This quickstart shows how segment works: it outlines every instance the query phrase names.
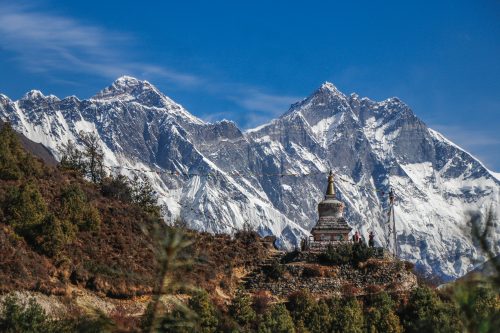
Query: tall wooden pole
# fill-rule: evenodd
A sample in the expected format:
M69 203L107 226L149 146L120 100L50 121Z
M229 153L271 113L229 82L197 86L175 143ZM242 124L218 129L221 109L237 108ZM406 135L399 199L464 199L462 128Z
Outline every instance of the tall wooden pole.
M390 227L392 230L393 235L393 239L394 253L395 257L398 257L397 235L396 229L395 216L394 204L395 198L394 190L392 188L389 193L389 199L390 203L389 210L389 225L390 225L391 215L392 217L392 228Z

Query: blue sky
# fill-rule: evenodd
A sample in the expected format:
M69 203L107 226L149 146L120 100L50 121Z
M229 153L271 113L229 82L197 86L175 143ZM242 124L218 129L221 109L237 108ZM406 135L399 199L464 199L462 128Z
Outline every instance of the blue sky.
M31 88L59 96L76 95L81 98L89 97L121 75L126 74L148 80L194 114L206 120L233 119L243 128L254 127L284 113L290 104L308 95L325 81L330 81L346 94L353 92L378 100L396 95L407 103L421 119L479 158L491 169L500 171L500 7L499 1L308 1L142 1L23 1L17 2L0 0L0 91L16 100Z

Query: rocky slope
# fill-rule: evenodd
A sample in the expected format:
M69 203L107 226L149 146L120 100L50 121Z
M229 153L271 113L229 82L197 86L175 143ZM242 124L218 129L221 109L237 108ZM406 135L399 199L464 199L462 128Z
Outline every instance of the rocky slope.
M392 186L397 194L396 218L399 251L404 259L415 262L419 268L448 279L462 275L472 268L472 260L482 258L465 231L468 210L485 210L499 205L500 182L476 159L419 120L408 106L395 97L379 102L354 95L346 96L329 83L325 83L309 97L295 104L281 117L255 129L243 132L231 121L222 121L211 124L198 119L147 82L128 77L122 77L87 101L72 96L62 99L33 90L16 102L0 94L0 119L11 122L13 127L34 141L42 143L57 155L57 146L68 140L78 141L78 131L94 131L99 134L105 154L105 161L112 171L131 175L136 172L153 181L163 203L167 221L180 214L197 230L231 233L248 224L264 235L277 235L279 245L286 247L296 246L316 221L316 205L322 199L327 171L331 168L336 171L338 196L346 202L348 222L365 234L373 228L378 244L386 244L386 224L387 192ZM500 229L498 225L495 236L497 245Z

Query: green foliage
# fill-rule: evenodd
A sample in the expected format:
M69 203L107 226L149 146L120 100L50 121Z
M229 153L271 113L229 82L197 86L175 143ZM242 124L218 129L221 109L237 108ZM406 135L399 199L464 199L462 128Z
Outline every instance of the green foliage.
M26 305L22 305L16 297L8 296L6 298L1 306L3 309L0 315L0 331L7 333L16 333L20 332L31 333L44 333L53 331L53 323L48 318L45 312L41 307L32 297Z
M336 304L333 308L334 310L332 314L332 332L358 333L363 332L364 321L362 308L359 302L354 298L349 299Z
M308 330L312 333L320 333L329 331L332 323L332 319L329 307L325 301L321 300L315 305L311 313L311 315L307 323Z
M279 263L273 263L272 265L263 267L263 270L267 277L268 278L272 280L277 280L281 278L285 272L286 270L285 265L283 265Z
M192 316L189 311L180 306L178 306L172 310L162 317L159 324L154 331L153 329L149 332L181 333L185 333L198 332L195 328L196 317Z
M411 293L408 303L403 313L403 324L405 331L410 333L427 332L461 332L460 321L457 315L455 307L453 303L445 303L441 301L434 291L427 287L419 287Z
M208 293L204 291L201 291L196 293L190 298L188 303L189 307L197 316L197 320L196 324L198 332L205 333L211 333L215 332L217 328L218 322L217 312L209 297Z
M118 332L115 322L110 318L100 311L93 311L89 314L81 315L73 318L69 318L56 322L56 327L55 332L66 333L72 333L76 332L81 333L105 333Z
M104 178L106 174L104 170L104 154L100 144L100 138L96 133L80 131L79 136L80 141L83 147L83 151L79 150L75 143L74 144L71 140L66 143L59 146L59 153L61 156L60 168L71 169L80 172L87 177L94 183L99 183Z
M101 186L101 192L104 196L117 199L123 202L133 202L132 195L133 190L130 183L130 182L126 176L119 174L119 175L107 177L102 181Z
M11 225L18 234L33 241L37 233L36 230L41 224L45 217L48 211L47 206L37 186L33 182L29 182L18 188L10 188L8 192L7 197L4 203L5 213L7 219L7 223Z
M78 230L98 230L100 223L100 215L95 207L90 206L83 192L78 185L70 185L62 191L60 198L61 208L55 213L50 212L35 182L30 181L17 188L10 188L3 203L3 209L6 220L14 229L17 234L22 236L38 251L50 256L57 256L65 244L70 244L74 240Z
M347 243L349 244L341 244L334 246L329 246L324 252L319 255L319 259L324 262L338 265L347 264L356 265L369 259L375 257L375 249L368 247L363 243L357 243L353 244Z
M0 180L18 180L24 177L36 176L40 174L42 170L42 164L24 150L17 135L9 124L2 124L0 131Z
M144 212L148 214L152 218L160 218L160 208L158 205L158 199L157 194L152 185L148 179L142 179L136 176L131 180L122 175L117 175L104 178L101 183L101 192L104 196L118 199L124 202L136 204Z
M265 313L259 324L258 329L258 333L294 333L295 331L293 320L284 304L275 304L269 311Z
M217 311L206 292L202 290L197 292L189 299L187 307L181 303L177 303L173 309L169 311L164 309L161 311L166 312L159 321L159 325L154 323L154 303L151 303L146 311L142 325L144 329L150 332L164 332L187 333L191 332L202 333L212 333L216 332L219 324L218 315Z
M60 196L61 208L61 217L69 221L80 230L85 231L93 231L99 228L101 221L99 213L95 207L91 206L83 191L81 189L77 184L73 184L66 187L62 192Z
M487 283L480 283L473 281L461 281L454 284L452 292L452 297L458 306L461 320L468 331L485 333L490 332L494 332L500 325L500 298L492 285Z
M39 235L35 240L41 251L49 256L54 256L58 255L64 246L72 242L75 237L75 227L66 220L60 220L52 214L48 214L43 221L40 227Z
M19 145L18 140L10 126L11 125L3 125L0 131L0 179L5 180L16 180L22 177L22 172L16 155L17 145Z
M237 323L243 327L248 327L251 323L255 321L256 317L256 313L252 307L252 301L251 297L243 292L238 292L236 296L233 299L229 307L229 314Z
M17 297L11 296L7 296L0 306L1 311L0 316L0 332L9 333L72 333L76 332L89 333L107 333L115 331L113 322L106 316L100 312L90 315L82 315L75 317L71 317L60 319L50 319L41 306L36 302L34 298L30 298L26 304L22 304Z
M402 327L399 318L394 310L395 306L394 302L387 293L382 293L377 295L366 310L365 319L366 332L371 333L398 333L402 332Z
M319 259L324 262L330 263L338 265L347 264L351 262L353 256L352 251L353 253L353 248L351 244L339 244L341 245L333 246L329 245L325 251L319 255Z
M160 209L158 205L158 199L157 194L152 185L148 179L141 179L137 176L131 181L132 197L132 201L140 207L143 211L147 213L153 218L160 218Z
M155 242L159 244L156 255L160 266L158 273L158 280L155 286L152 299L146 312L143 317L142 324L144 331L151 332L191 332L195 322L195 317L193 311L179 302L173 311L165 311L161 296L170 294L176 288L187 286L181 282L177 285L173 285L171 277L172 271L176 268L183 266L186 263L180 262L179 257L183 250L187 248L192 242L186 238L185 234L178 229L169 229L165 235L165 229L161 228L162 224L152 224L156 228L151 232Z
M304 323L308 322L316 306L316 302L310 293L306 291L301 291L290 294L288 298L288 301L286 305L295 323L302 321Z
M59 167L63 169L75 170L83 174L87 173L86 172L86 163L83 154L72 140L70 140L66 143L61 144L63 145L58 146L58 150L61 157Z

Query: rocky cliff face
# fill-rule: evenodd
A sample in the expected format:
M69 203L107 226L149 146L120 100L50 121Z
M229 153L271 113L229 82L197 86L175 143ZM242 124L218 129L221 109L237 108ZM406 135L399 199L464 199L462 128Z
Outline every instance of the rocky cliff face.
M415 262L419 268L447 279L463 275L481 255L466 234L467 210L482 210L499 206L500 183L480 162L419 120L407 105L395 97L379 102L354 95L346 96L329 83L324 84L308 98L293 105L283 116L255 129L243 132L233 122L223 121L212 124L198 119L147 82L128 77L122 77L87 101L72 96L62 99L33 90L16 102L0 94L0 119L11 122L14 128L32 140L42 143L57 155L57 146L68 140L78 141L78 131L94 131L99 134L105 154L105 162L112 171L130 175L137 173L152 180L165 208L167 221L180 214L196 229L209 231L230 233L242 228L247 223L264 235L277 235L279 246L295 247L316 222L317 204L321 199L326 185L326 175L331 167L337 174L337 196L346 203L346 216L351 226L366 234L373 229L379 244L386 244L386 213L388 188L394 188L397 195L396 218L399 251L404 259ZM493 240L498 244L500 225Z

